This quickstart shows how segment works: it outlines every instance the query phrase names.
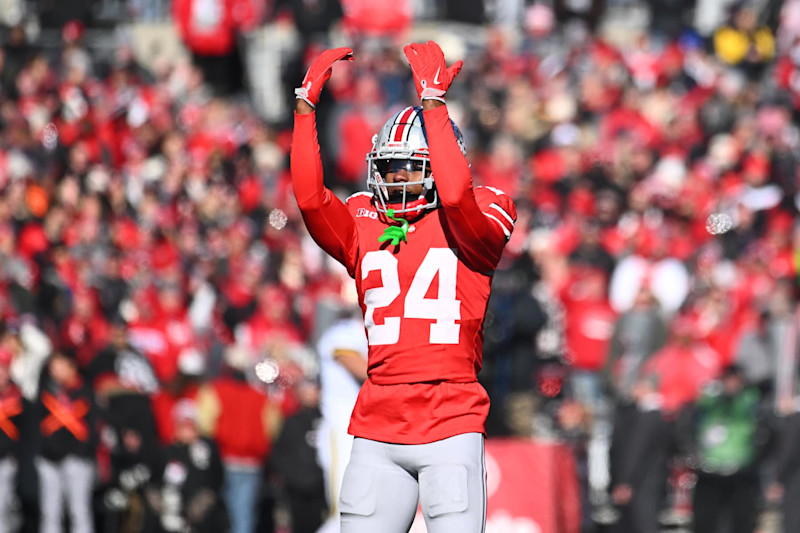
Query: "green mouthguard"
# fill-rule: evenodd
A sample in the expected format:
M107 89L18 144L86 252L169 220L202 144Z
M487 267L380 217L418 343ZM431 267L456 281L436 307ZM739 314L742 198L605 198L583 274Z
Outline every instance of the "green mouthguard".
M385 214L391 219L402 224L399 226L390 226L386 228L383 233L377 240L381 243L389 240L393 246L397 246L401 240L406 243L409 225L408 221L402 218L398 218L394 217L395 209L388 209Z

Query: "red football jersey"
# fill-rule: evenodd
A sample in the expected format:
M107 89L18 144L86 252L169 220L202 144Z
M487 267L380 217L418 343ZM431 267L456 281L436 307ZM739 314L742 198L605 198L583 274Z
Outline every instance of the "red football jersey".
M354 276L369 340L368 379L363 385L351 419L350 433L360 437L401 444L421 444L468 432L483 432L490 398L476 379L482 363L483 324L491 283L491 278L517 218L512 198L493 188L472 188L468 167L456 143L445 107L425 112L426 129L441 207L410 221L407 241L395 246L377 241L389 224L397 224L376 211L370 192L355 194L344 204L323 187L312 114L296 116L292 155L292 172L296 198L312 237Z
M483 333L482 327L491 284L491 272L482 272L459 259L461 250L448 229L444 213L441 209L429 212L409 225L408 242L393 246L377 241L387 226L387 220L375 210L370 193L359 193L346 202L355 219L358 233L355 272L355 277L359 300L364 314L370 349L368 369L371 381L384 385L438 381L465 382L474 381L481 366ZM476 198L483 211L500 217L509 216L508 197L483 188L475 188Z

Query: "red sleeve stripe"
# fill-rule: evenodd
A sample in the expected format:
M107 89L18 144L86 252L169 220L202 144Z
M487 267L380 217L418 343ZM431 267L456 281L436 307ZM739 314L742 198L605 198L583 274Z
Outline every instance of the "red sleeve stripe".
M487 213L483 213L485 216L495 221L502 229L505 235L507 241L511 237L511 233L504 223L502 222L496 217L491 214Z
M501 207L497 204L496 203L492 203L491 202L490 207L496 210L508 221L512 228L515 226L515 220Z

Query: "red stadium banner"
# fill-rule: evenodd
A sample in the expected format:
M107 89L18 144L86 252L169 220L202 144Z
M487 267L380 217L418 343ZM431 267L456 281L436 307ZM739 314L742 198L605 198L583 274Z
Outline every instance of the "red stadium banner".
M556 442L536 441L520 439L491 439L486 442L486 458L488 503L486 533L579 533L581 518L580 500L576 468L570 448ZM425 533L427 528L419 511L410 533Z

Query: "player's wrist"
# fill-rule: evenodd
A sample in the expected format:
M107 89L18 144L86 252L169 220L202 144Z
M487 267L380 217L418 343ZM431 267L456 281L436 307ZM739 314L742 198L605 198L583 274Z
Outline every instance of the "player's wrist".
M313 113L315 111L316 107L304 98L298 97L296 100L295 112L300 115Z
M316 105L303 93L307 90L298 87L295 91L296 99L296 103L304 102L306 104L312 109L316 109Z
M422 107L423 111L438 108L444 106L446 103L444 98L423 98L421 102Z

